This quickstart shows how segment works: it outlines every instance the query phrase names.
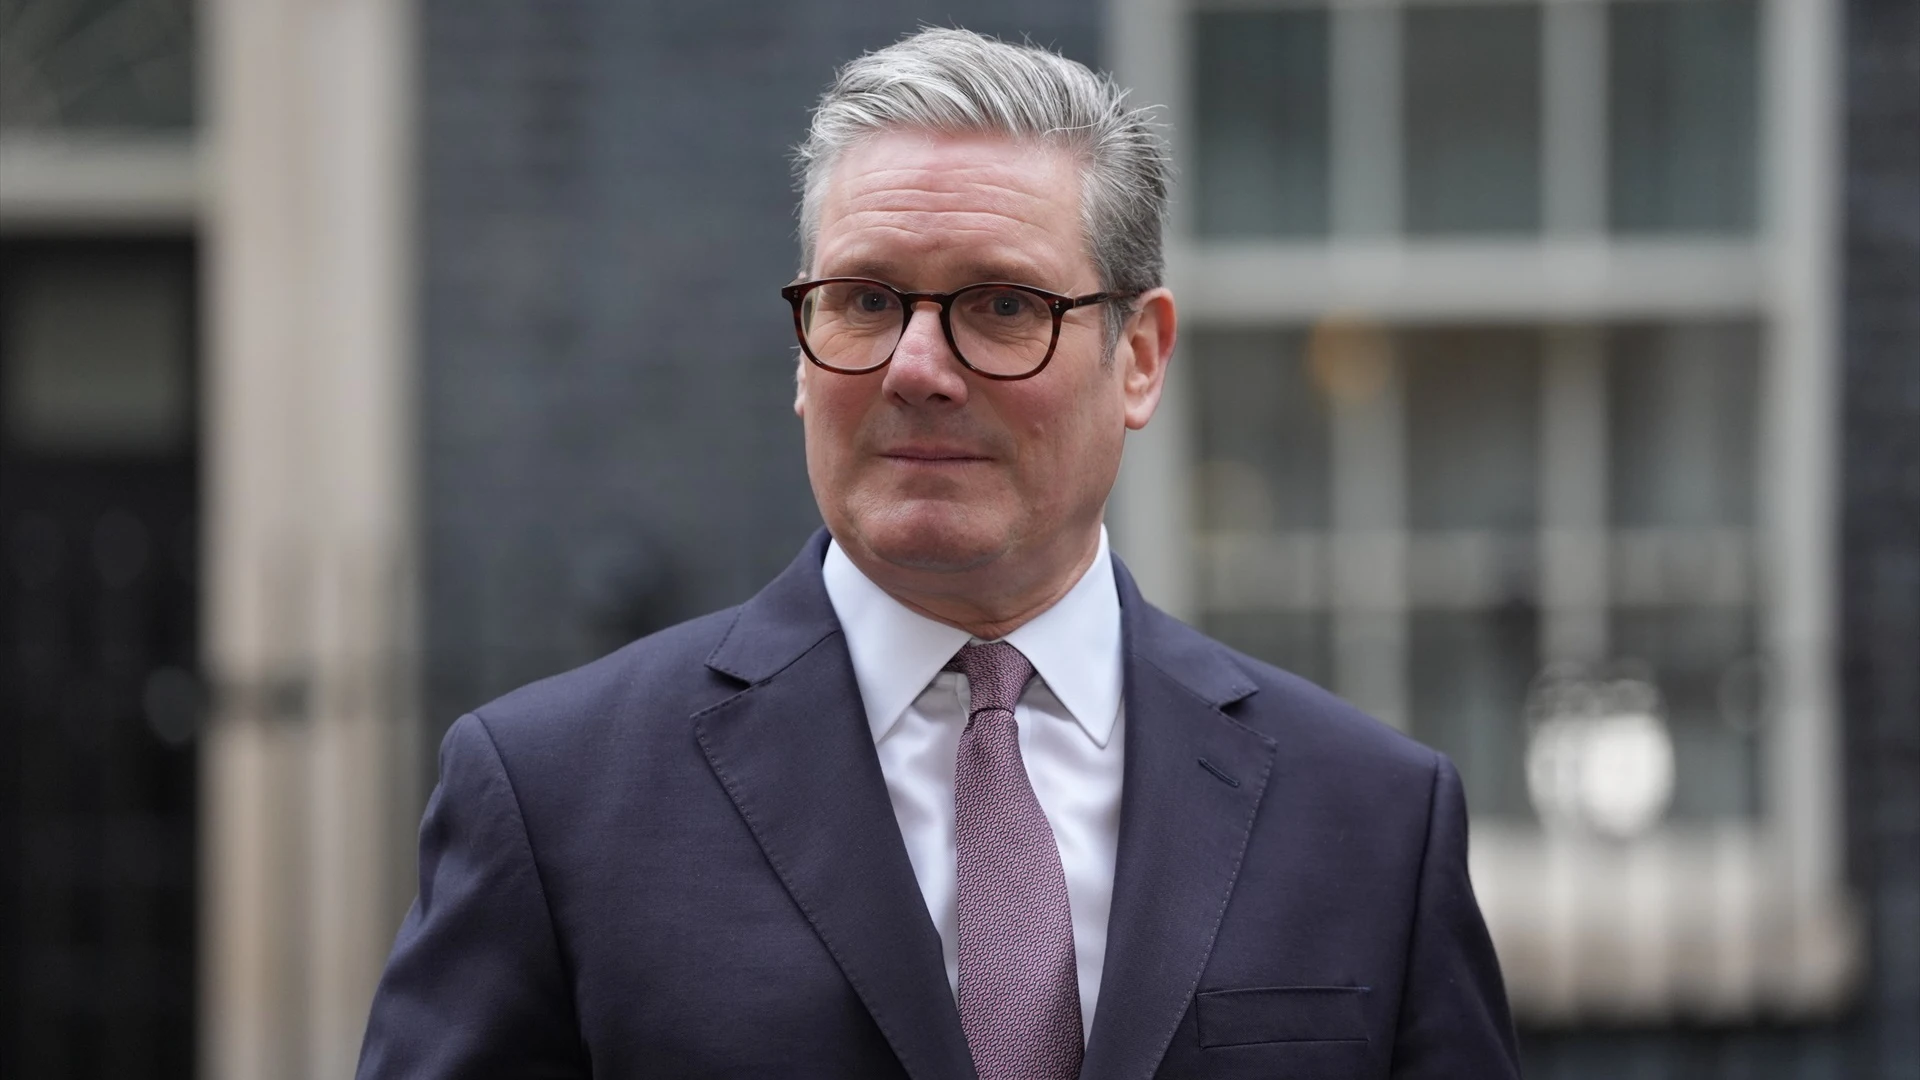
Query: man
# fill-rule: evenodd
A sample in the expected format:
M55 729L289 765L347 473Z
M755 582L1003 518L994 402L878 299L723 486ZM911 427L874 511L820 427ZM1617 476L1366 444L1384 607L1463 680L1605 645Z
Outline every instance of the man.
M1509 1078L1518 1070L1498 966L1467 880L1465 803L1452 765L1297 678L1224 648L1149 606L1109 550L1101 521L1126 434L1150 421L1175 339L1175 300L1160 283L1165 147L1112 83L1057 55L932 29L850 64L818 107L803 151L802 280L786 288L801 346L797 400L813 489L826 525L787 571L744 605L673 628L479 709L449 730L421 835L421 886L375 1000L360 1071L364 1077L807 1076L1064 1080L1072 1077Z

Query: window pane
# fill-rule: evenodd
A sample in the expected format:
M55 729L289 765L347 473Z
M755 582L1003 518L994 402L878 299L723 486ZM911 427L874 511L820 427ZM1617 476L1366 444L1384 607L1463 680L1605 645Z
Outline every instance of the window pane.
M1522 763L1525 742L1527 690L1537 670L1538 614L1531 605L1513 603L1483 612L1413 612L1409 622L1409 696L1414 737L1450 755L1459 767L1473 812L1507 817L1531 816Z
M23 246L5 251L0 291L0 426L10 447L40 453L165 453L185 446L191 433L190 365L191 261L179 251L142 246L76 244L70 247Z
M1322 686L1330 685L1332 670L1327 615L1323 612L1233 612L1209 614L1203 621L1202 630L1230 647L1282 668Z
M1759 334L1750 324L1699 324L1684 326L1623 328L1612 335L1609 350L1609 429L1612 520L1617 527L1743 527L1753 522L1755 435Z
M1201 625L1227 644L1323 685L1332 677L1328 620L1324 605L1326 570L1322 532L1328 525L1329 442L1327 402L1312 377L1304 331L1215 331L1195 335L1193 373L1200 458L1197 481L1202 538L1198 547L1207 608Z
M1328 438L1326 402L1308 376L1303 334L1297 331L1204 331L1196 335L1193 350L1201 468L1199 481L1201 522L1206 530L1324 529L1328 519Z
M1540 15L1534 5L1485 4L1455 7L1416 6L1404 16L1405 227L1411 234L1537 230L1540 216Z
M1668 816L1679 820L1753 815L1759 812L1759 772L1757 726L1763 721L1754 655L1755 632L1752 611L1747 608L1640 608L1617 611L1612 620L1613 653L1624 665L1645 665L1646 676L1661 693L1674 746L1675 784Z
M0 61L0 128L105 128L178 129L190 126L194 119L193 0L13 0L0 4L0 32L6 35Z
M1324 9L1268 12L1209 12L1196 15L1194 64L1197 135L1198 228L1203 236L1309 236L1326 234L1328 217L1328 20Z
M1531 330L1448 329L1413 332L1403 336L1407 433L1408 523L1412 529L1531 530L1536 522L1539 399L1539 335Z
M1757 103L1757 6L1749 0L1665 0L1614 4L1609 9L1610 61L1611 221L1617 231L1751 231L1755 222Z
M1610 514L1616 531L1609 580L1616 607L1610 617L1611 652L1620 666L1641 667L1660 693L1674 745L1676 779L1670 816L1679 819L1753 815L1759 808L1757 725L1765 722L1756 656L1758 587L1751 527L1754 518L1759 332L1750 322L1619 328L1610 335L1608 361Z

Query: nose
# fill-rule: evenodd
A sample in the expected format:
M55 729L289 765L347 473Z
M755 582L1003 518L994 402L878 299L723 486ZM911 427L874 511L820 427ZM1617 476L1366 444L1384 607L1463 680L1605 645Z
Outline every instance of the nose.
M967 395L967 383L960 363L941 328L937 304L923 302L915 307L885 373L883 387L888 394L907 404L916 406L946 402L963 403Z

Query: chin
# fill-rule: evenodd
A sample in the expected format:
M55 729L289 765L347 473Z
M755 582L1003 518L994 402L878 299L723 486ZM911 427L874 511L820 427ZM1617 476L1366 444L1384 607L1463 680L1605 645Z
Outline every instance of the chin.
M914 503L856 517L854 530L863 546L882 562L905 569L935 573L955 573L974 569L999 557L1009 547L1005 530L994 528L989 516L974 508L948 503Z

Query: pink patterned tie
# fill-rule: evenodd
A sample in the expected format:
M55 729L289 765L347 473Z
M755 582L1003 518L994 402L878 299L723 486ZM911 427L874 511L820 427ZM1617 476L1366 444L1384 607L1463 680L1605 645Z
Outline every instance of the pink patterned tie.
M1069 900L1056 839L1032 789L1020 753L1014 707L1035 670L1013 645L996 642L963 647L947 668L967 675L971 700L970 718L959 742L955 776L958 912L959 1014L980 1080L1074 1080L1082 1060L1082 1020Z

